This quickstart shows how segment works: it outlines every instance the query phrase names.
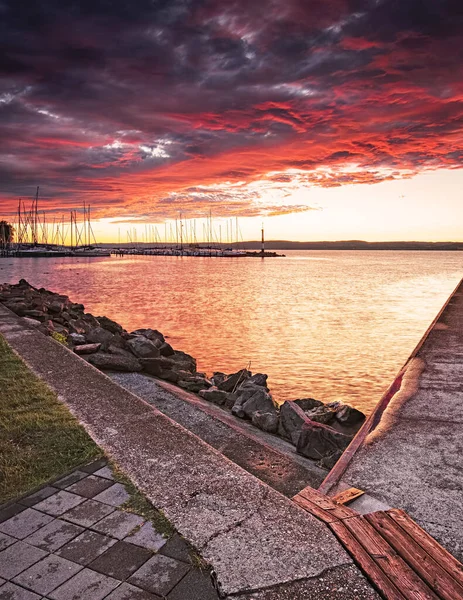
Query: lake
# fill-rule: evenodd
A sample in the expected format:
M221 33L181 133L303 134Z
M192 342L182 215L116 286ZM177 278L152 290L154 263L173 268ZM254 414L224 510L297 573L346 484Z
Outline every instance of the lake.
M250 365L251 371L268 373L271 392L277 400L312 397L325 401L342 400L370 413L463 275L463 255L457 252L325 251L287 251L285 258L229 258L150 256L98 258L0 258L0 282L14 283L23 277L33 285L69 295L73 301L85 304L87 312L113 318L130 331L144 326L159 329L176 349L184 350L197 358L199 371L222 371L230 373Z

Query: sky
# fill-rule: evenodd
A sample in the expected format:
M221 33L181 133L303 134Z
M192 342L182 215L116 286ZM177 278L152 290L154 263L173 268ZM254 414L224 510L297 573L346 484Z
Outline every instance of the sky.
M376 240L463 240L463 127L463 7L460 0L141 0L21 0L0 0L0 218L13 219L19 197L28 204L40 184L41 207L50 219L90 203L98 240L111 241L137 227L139 236L179 217L202 220L210 212L225 234L230 219L238 218L243 239L258 239L264 222L267 238L303 240L357 239Z

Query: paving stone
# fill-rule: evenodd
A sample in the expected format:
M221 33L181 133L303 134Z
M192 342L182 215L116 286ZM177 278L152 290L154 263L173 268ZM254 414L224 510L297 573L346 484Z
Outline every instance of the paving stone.
M149 560L137 571L129 578L129 583L140 587L161 596L166 596L185 575L189 571L189 566L174 559L161 555L155 555Z
M25 510L25 506L15 503L7 506L1 509L0 510L0 524L7 520Z
M13 583L9 582L0 587L0 600L38 600L42 597L35 593L18 586Z
M114 481L114 476L111 470L108 466L105 466L94 473L94 475L108 479Z
M189 572L175 587L167 596L168 600L197 600L218 600L218 594L212 583L209 573L204 573L197 569L194 569Z
M29 545L23 542L17 542L0 553L0 576L6 579L11 579L40 560L47 556L47 552Z
M60 479L53 484L56 487L60 489L64 489L88 476L88 473L78 470Z
M177 534L174 534L160 550L160 554L191 564L192 564L192 560L190 551L189 547L183 538Z
M96 475L89 475L89 476L73 484L65 489L69 492L71 492L87 498L92 498L98 494L102 492L113 485L113 482L107 479L95 476Z
M98 470L102 468L107 465L107 460L106 458L102 458L80 468L80 470L85 472L89 474L95 473Z
M92 526L92 528L101 533L103 533L121 540L132 532L137 527L142 525L145 520L141 517L131 513L127 513L120 511L115 511Z
M119 581L96 572L89 569L85 568L58 588L51 593L48 597L53 600L101 600L119 585Z
M18 584L39 594L46 595L73 576L82 569L82 566L60 557L53 555L49 555L20 574L12 580Z
M155 530L151 522L146 522L140 529L126 538L125 541L156 552L167 542L167 538L166 538Z
M40 548L52 553L84 531L83 527L56 519L51 522L23 540L27 543Z
M136 587L125 582L123 583L110 594L105 600L157 600L161 598L161 597ZM187 596L182 600L187 600L189 596Z
M47 498L52 495L58 491L55 487L47 486L42 488L36 492L18 501L21 504L31 507L41 501Z
M23 539L39 529L54 519L50 516L31 508L24 509L25 510L0 524L0 531L18 539Z
M71 493L64 490L62 490L52 496L35 505L35 509L39 510L54 516L59 516L83 502L85 498Z
M144 564L153 554L150 550L121 541L119 541L90 564L89 568L114 578L121 580L125 580Z
M129 495L123 485L119 483L116 483L101 493L94 497L95 500L108 504L115 507L119 507L120 506L129 499Z
M74 523L81 525L85 527L89 527L106 516L115 511L114 507L89 499L64 514L61 518Z
M57 551L57 555L85 566L96 558L117 542L116 539L106 536L96 532L87 530Z
M17 541L17 540L10 536L6 534L2 533L0 533L0 551L5 549L9 546Z

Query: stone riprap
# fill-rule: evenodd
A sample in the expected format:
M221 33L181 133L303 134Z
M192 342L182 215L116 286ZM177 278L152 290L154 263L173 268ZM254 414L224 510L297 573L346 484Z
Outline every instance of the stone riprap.
M204 600L217 600L218 596L208 571L194 566L194 555L184 540L176 533L169 536L157 530L154 524L142 516L124 511L120 507L129 495L121 496L119 486L105 462L97 461L30 495L0 509L0 598L15 600L38 600L43 597L53 600L121 600L138 599L143 600L200 598ZM113 488L117 488L113 494L108 494ZM60 505L59 516L55 511Z
M41 332L63 342L86 361L103 371L142 372L170 382L187 391L198 394L206 400L230 411L237 418L246 419L258 428L269 433L278 435L294 445L298 453L318 462L324 468L332 468L364 421L365 415L351 406L338 402L326 403L310 398L288 400L280 406L274 401L267 385L267 375L261 373L253 374L245 368L231 375L216 371L210 379L205 373L197 372L196 360L188 354L172 348L163 335L155 329L138 329L130 333L125 330L116 322L104 316L96 317L86 312L83 305L71 301L67 296L35 288L23 279L16 285L0 284L0 302L17 315L24 318Z

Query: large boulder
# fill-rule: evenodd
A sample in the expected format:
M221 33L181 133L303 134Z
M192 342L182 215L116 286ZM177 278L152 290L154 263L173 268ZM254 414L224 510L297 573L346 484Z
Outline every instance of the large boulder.
M221 372L214 372L212 377L211 380L212 381L214 386L216 386L223 382L227 377L227 376L225 373Z
M113 343L114 335L101 327L97 326L97 327L91 329L86 335L87 342L92 343L100 343L105 350Z
M156 346L154 342L143 336L139 335L128 340L127 343L128 346L134 355L139 358L156 358L160 356L160 352L158 347Z
M214 386L207 389L204 389L199 392L199 395L206 400L220 406L226 406L230 404L230 401L235 401L235 397L231 398L232 394L218 389L218 388Z
M102 328L108 331L113 334L121 334L124 330L121 325L105 316L98 316L96 318Z
M362 412L348 405L343 405L336 413L335 417L337 421L343 425L348 426L356 425L359 426L363 423L366 417Z
M84 355L91 354L95 353L99 351L101 347L101 343L96 343L92 344L89 344L79 345L74 348L74 352L79 355Z
M258 411L264 413L277 413L275 405L271 396L264 388L260 387L260 389L253 394L242 406L243 415L249 419L252 419L253 414Z
M134 356L122 356L100 352L90 355L88 358L88 362L101 370L105 370L129 372L134 372L141 371L142 367L139 361Z
M298 442L303 424L308 420L302 408L294 401L285 401L280 407L280 416L278 428L278 433L282 438L286 439L296 446Z
M256 411L252 416L252 422L255 426L264 431L272 433L276 433L278 429L279 416L277 412L266 412Z
M161 356L167 357L172 356L176 353L175 352L173 348L169 343L165 342L164 341L160 347L159 345L159 349Z
M261 386L259 386L246 380L239 386L233 394L237 398L232 408L232 413L236 416L240 418L245 418L245 413L243 410L243 406L254 394L263 391L267 391Z
M223 381L216 386L221 390L228 392L234 392L236 388L252 375L251 372L243 368L242 370L230 375Z
M144 371L153 376L160 377L163 371L171 371L175 363L169 359L165 357L160 357L156 358L143 358L139 360L142 366Z
M311 421L307 421L302 426L296 447L297 452L309 458L319 461L326 457L331 456L335 453L344 451L352 440L352 436L341 433L328 426Z
M315 408L324 406L324 403L318 400L311 398L303 398L299 399L296 399L292 401L294 404L301 408L304 412L312 410Z
M198 393L199 391L207 389L211 387L211 382L207 379L203 377L199 376L191 376L186 379L180 379L177 383L178 386L186 390L191 392Z
M148 328L143 329L138 329L132 332L131 335L138 336L142 335L153 342L159 349L165 341L165 339L162 333L156 330Z
M169 360L171 360L175 363L174 370L184 370L193 373L197 372L197 366L196 359L190 355L186 353L181 351L175 350L173 355L169 356Z
M305 412L305 413L310 420L314 421L319 423L328 424L333 421L337 412L331 408L327 405L323 405L318 407L317 407Z
M68 341L74 345L83 345L87 343L85 335L74 333L70 333L69 336Z
M266 387L267 387L267 381L268 377L266 374L258 373L253 375L247 380L252 383L259 386Z

